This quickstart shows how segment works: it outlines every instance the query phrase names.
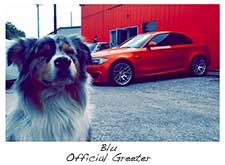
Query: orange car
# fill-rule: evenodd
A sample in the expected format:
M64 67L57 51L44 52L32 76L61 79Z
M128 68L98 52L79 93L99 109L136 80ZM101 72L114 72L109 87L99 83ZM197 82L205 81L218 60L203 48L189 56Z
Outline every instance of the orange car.
M119 48L114 48L101 51L92 54L92 64L88 66L88 71L92 76L95 82L107 82L109 81L117 85L122 86L128 85L133 79L138 78L154 75L164 74L178 72L190 72L196 76L201 76L205 74L209 65L210 57L208 49L206 45L198 43L193 43L192 39L181 33L166 31L168 32L162 31L158 32L152 32L138 35L122 44Z

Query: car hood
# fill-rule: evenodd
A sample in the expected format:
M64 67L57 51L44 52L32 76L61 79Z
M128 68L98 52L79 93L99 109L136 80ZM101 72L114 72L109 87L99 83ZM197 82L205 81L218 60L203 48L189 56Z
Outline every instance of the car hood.
M92 57L103 57L107 56L112 55L120 54L133 52L139 49L135 48L111 48L113 49L109 49L100 51L93 53L92 52Z

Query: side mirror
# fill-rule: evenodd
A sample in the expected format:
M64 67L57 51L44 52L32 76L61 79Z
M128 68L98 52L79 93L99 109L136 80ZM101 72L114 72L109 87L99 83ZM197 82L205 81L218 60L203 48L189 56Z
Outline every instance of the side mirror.
M158 45L156 44L158 43L154 42L151 41L148 45L148 47L154 47Z

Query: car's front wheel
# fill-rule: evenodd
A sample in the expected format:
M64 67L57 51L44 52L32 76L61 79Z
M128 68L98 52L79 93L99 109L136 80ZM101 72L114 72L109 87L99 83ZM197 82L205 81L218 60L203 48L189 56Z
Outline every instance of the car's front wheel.
M125 86L129 84L132 80L134 76L133 71L131 64L127 63L129 62L124 61L120 61L114 64L113 65L110 72L111 82L112 80L113 84L120 86Z
M191 71L194 76L202 76L206 73L207 69L207 62L206 58L205 58L201 56L197 57L192 60L191 68Z

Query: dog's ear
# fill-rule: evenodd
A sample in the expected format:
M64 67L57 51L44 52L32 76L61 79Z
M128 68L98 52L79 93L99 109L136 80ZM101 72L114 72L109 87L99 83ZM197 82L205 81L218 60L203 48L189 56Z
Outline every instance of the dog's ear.
M92 63L92 59L90 50L84 42L82 38L78 37L73 35L74 36L70 36L68 37L72 44L75 49L76 49L78 58L82 59L82 62L83 60L86 64L90 64Z
M16 64L20 69L23 64L25 59L26 54L28 53L33 46L36 41L36 39L20 39L16 41L15 42L15 43L8 47L7 54L7 59L8 65L15 64Z

